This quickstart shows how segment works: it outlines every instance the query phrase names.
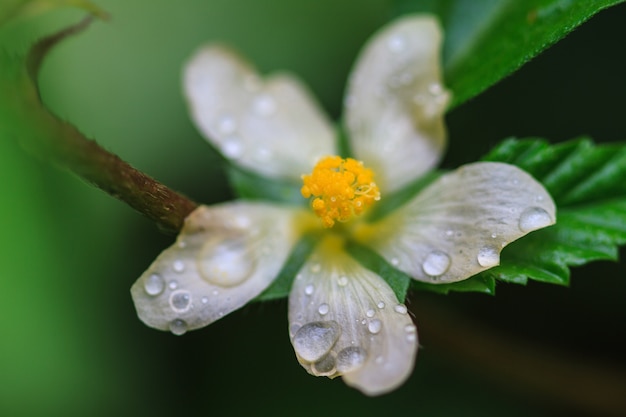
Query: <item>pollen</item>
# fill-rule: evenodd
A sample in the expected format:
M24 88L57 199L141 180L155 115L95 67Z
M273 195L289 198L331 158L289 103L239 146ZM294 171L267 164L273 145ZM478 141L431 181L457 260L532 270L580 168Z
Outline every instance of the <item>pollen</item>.
M376 184L373 180L374 174L372 170L364 167L362 163L351 158L344 159L338 156L329 156L320 160L314 168L311 174L302 176L303 184L300 192L304 198L311 199L311 207L317 216L321 218L324 227L330 228L337 222L346 222L353 217L361 214L376 201L380 200L380 193Z

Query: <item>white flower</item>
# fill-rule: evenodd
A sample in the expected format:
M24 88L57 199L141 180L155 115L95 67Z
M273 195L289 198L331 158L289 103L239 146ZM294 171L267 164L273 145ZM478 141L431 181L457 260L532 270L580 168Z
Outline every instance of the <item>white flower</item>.
M362 52L350 77L345 105L345 123L352 152L357 160L337 158L335 130L298 80L283 74L261 79L251 67L223 47L209 46L198 51L185 68L184 87L195 123L208 140L235 164L268 178L303 182L302 195L311 199L310 208L249 201L239 201L196 209L188 218L175 244L163 252L131 288L138 315L147 325L178 334L207 325L252 300L273 282L300 236L315 229L323 236L295 278L289 301L289 333L298 360L311 375L342 376L345 382L369 395L383 394L399 386L410 374L418 346L416 329L404 306L384 279L352 259L343 248L349 239L371 247L395 267L415 279L431 283L457 282L498 264L501 248L531 231L555 223L555 205L546 190L528 174L511 165L485 162L467 165L439 178L394 212L370 224L359 214L380 199L409 184L437 165L446 143L443 116L449 95L442 85L439 59L441 36L436 20L427 16L409 16L391 23L375 35Z

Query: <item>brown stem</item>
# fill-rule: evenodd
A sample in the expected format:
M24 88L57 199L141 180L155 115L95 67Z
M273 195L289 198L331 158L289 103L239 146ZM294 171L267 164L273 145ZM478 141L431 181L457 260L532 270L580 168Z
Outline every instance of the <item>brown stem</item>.
M185 218L197 207L196 203L134 168L115 155L105 150L94 141L87 138L72 125L58 119L48 111L41 102L36 85L38 71L43 60L51 48L66 37L79 32L88 26L93 18L89 17L81 22L43 39L32 48L27 58L27 72L35 87L35 92L26 101L26 114L32 115L28 121L30 125L36 124L36 133L22 140L24 146L33 152L71 171L80 177L118 199L126 203L155 222L165 232L176 232L181 229Z

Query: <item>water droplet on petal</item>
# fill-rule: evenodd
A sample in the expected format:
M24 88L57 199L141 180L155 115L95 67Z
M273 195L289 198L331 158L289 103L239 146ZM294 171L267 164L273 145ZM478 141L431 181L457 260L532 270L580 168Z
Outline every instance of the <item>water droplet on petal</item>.
M381 330L382 326L382 322L380 320L377 319L371 320L368 325L368 329L370 333L374 334L378 334Z
M416 333L411 333L406 335L406 340L409 342L415 342L417 340L417 336Z
M179 313L183 313L189 310L191 306L191 295L189 291L183 290L178 290L173 292L170 296L169 301L171 307L174 311Z
M169 289L174 290L178 287L178 282L175 280L173 280L168 283L168 285Z
M253 105L254 111L258 114L262 116L269 116L273 114L276 110L276 104L274 99L268 94L263 94L255 98Z
M344 373L352 371L356 369L362 365L365 361L366 357L366 352L361 348L356 346L352 346L344 349L340 351L337 355L337 362L336 367L338 372Z
M426 257L422 265L422 268L425 273L430 276L439 276L446 272L450 266L451 262L451 258L445 253L441 251L436 250L429 253Z
M366 312L366 316L369 318L371 318L375 315L375 311L372 309L368 309Z
M492 233L491 235L492 236L490 237L495 239L497 236L497 234L496 233Z
M407 324L404 329L406 333L412 333L416 332L416 328L415 325L411 324Z
M377 306L379 309L383 309L385 307L385 303L383 301L379 301L377 304Z
M144 280L144 289L147 294L151 296L156 296L163 292L165 288L165 282L163 278L158 274L152 274Z
M495 266L499 264L499 255L498 251L494 248L490 247L485 247L480 249L477 256L477 260L480 266L485 267L491 267Z
M391 260L391 264L394 266L398 266L399 264L399 259L397 258L392 258Z
M236 122L234 118L230 116L224 116L219 119L218 124L218 129L222 135L228 135L234 133L237 127Z
M185 267L185 266L184 262L180 260L175 260L172 266L174 271L180 273L184 271Z
M348 278L345 276L341 276L338 280L338 285L343 287L346 286L348 282Z
M213 284L223 287L230 287L238 285L250 278L254 270L255 262L248 252L246 245L246 241L242 239L222 239L214 238L207 241L199 252L197 259L198 268L203 278Z
M333 321L327 321L323 322L314 322L308 323L301 327L296 333L293 338L293 343L296 353L304 360L308 362L313 362L317 361L327 354L337 341L341 333L341 329L337 322Z
M329 305L325 303L324 303L319 306L318 311L320 315L326 315L329 311Z
M331 354L329 354L324 357L318 361L312 364L312 370L316 376L325 376L334 374L336 370L335 365L336 367L336 362L334 356Z
M407 41L406 41L405 37L399 34L395 34L389 38L387 42L387 47L388 45L389 50L395 53L399 53L405 50Z
M180 319L176 319L169 323L169 328L171 332L172 333L179 336L184 334L187 332L188 328L186 322Z
M222 151L225 156L232 159L236 159L240 158L243 154L244 150L244 147L239 138L232 137L225 140L222 144Z
M399 304L394 307L394 311L400 314L407 314L408 311L406 306L402 304Z
M208 301L208 297L204 296L201 299L202 304L207 304L209 300Z
M531 207L524 210L521 215L519 221L519 227L522 232L528 232L542 228L552 224L552 220L550 216L547 211L542 208L538 207Z
M305 287L304 291L306 295L312 295L314 291L314 286L311 284L310 284Z

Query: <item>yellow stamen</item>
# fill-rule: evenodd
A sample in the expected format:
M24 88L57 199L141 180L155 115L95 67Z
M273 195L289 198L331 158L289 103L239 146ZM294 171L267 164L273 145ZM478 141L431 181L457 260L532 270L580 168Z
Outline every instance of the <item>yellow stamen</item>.
M329 156L320 160L314 168L311 174L302 176L303 184L301 191L303 198L312 198L311 206L316 215L321 218L324 227L331 228L336 221L345 222L355 215L359 215L375 201L380 200L380 191L373 180L374 174L371 170L364 167L362 163L351 158L344 159L338 156Z

